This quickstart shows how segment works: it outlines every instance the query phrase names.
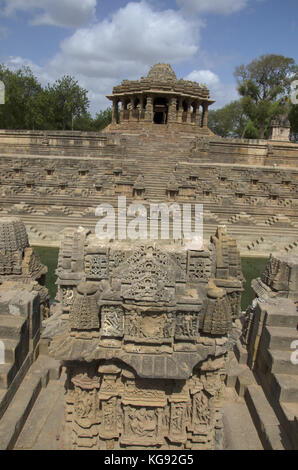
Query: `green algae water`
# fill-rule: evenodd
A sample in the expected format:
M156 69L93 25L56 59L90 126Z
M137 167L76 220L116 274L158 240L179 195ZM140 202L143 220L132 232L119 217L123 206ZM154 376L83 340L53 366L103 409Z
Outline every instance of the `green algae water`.
M251 281L256 278L261 276L264 271L267 264L268 258L258 258L245 257L241 258L242 270L244 277L246 281L244 285L244 291L242 295L241 307L244 311L251 303L255 296L253 289L251 287Z
M244 257L241 259L242 265L242 269L246 282L244 285L245 290L242 295L242 300L241 304L242 310L245 310L251 303L254 297L254 293L251 287L251 281L262 274L267 264L268 258L258 258ZM59 249L57 248L34 246L33 248L40 257L42 263L48 267L48 273L46 279L46 287L48 288L50 297L53 302L56 294L57 288L55 284L57 277L55 273L57 266Z
M57 277L54 271L57 269L59 249L50 247L32 246L37 254L39 255L42 264L46 265L48 268L48 272L46 276L46 286L49 292L50 298L52 302L56 295L57 290L57 286L55 284Z

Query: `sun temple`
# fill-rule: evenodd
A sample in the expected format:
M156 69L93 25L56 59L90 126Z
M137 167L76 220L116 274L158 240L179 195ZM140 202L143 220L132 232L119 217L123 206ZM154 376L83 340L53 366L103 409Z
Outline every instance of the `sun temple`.
M142 77L139 81L133 81L125 80L118 86L114 87L113 94L107 96L112 102L112 125L108 128L111 130L126 128L149 128L152 123L161 125L168 124L169 129L181 129L199 134L205 135L211 133L208 129L208 107L215 102L210 99L209 91L205 85L200 85L195 82L187 81L182 79L178 80L175 73L169 64L156 64L151 69L146 77ZM121 102L121 110L117 107Z
M298 448L298 332L298 145L289 141L288 120L272 121L269 140L222 139L208 130L208 107L214 103L206 86L178 78L169 64L155 64L146 77L133 81L123 80L108 97L112 103L112 123L100 133L40 131L0 131L0 449L51 449L125 451L144 450L281 450ZM145 238L119 239L115 235L123 232L118 196L149 211L151 204L170 206L203 205L203 243L173 237L174 216L169 217L169 236L167 240ZM265 272L251 282L255 299L246 311L240 309L245 280L242 272L241 256L268 257ZM47 270L35 252L33 245L59 248L56 276L57 295L51 299L45 284ZM115 233L104 241L97 236L96 227L99 217L96 208L102 204L115 210ZM133 218L128 210L125 221L129 224Z

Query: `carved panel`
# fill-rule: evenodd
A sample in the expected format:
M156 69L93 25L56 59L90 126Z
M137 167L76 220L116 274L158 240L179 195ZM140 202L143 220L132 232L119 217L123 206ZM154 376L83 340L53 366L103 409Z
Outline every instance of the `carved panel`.
M90 256L86 256L85 262L86 264L86 273L88 278L91 279L99 279L97 280L109 278L108 277L109 273L109 260L107 255L103 254L97 254L99 255Z
M121 306L115 306L111 305L109 306L103 306L101 310L101 327L102 327L101 331L103 336L122 337L124 333L124 317L123 310Z
M172 402L170 412L170 432L169 437L171 441L176 442L183 442L187 439L186 432L186 402Z
M175 339L194 340L197 338L199 327L199 314L196 312L179 312L176 314L175 329Z
M121 444L131 445L154 446L163 443L162 432L162 411L160 408L144 407L136 407L128 405L124 407L124 435L121 439Z

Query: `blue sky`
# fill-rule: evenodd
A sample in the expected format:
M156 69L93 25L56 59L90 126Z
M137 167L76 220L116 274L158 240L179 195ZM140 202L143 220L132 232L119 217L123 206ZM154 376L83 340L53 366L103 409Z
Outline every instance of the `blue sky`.
M137 79L147 74L149 67L158 62L166 62L172 65L178 77L205 83L210 88L212 96L216 101L215 108L220 107L237 98L236 84L233 73L236 66L268 53L280 54L294 58L298 64L298 0L149 0L128 2L123 0L0 0L0 61L13 68L28 64L43 84L53 81L65 74L73 75L89 92L92 113L106 108L110 103L104 96L112 91L112 87L125 79Z

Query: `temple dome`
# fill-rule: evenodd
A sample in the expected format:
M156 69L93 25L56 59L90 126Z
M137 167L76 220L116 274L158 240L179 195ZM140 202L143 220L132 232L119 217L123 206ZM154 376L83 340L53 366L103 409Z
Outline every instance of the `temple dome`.
M150 69L150 70L147 76L147 79L154 81L177 81L177 78L175 73L172 68L169 64L160 63L155 65Z
M0 219L0 250L4 250L6 252L22 251L29 246L28 238L25 226L23 222L19 219L14 217L5 217Z

